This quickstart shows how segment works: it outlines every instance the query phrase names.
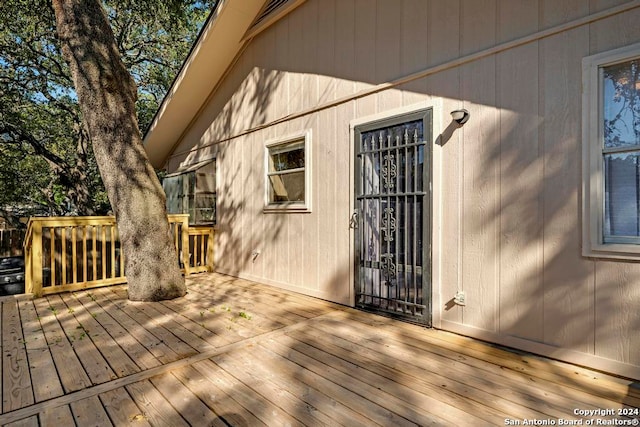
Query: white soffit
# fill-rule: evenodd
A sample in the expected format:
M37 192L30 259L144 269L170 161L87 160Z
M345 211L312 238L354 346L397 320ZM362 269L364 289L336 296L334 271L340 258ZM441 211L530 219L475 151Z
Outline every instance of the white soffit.
M244 34L266 2L263 0L221 0L208 21L188 58L161 105L144 139L145 148L152 164L156 168L163 167L167 157L217 84L242 47Z

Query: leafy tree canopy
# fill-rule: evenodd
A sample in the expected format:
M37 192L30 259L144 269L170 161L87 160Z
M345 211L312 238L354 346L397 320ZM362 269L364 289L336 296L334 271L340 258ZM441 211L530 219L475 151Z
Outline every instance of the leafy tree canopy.
M35 214L61 215L70 214L85 215L104 214L110 209L92 152L90 140L84 125L67 65L63 59L57 40L54 13L48 0L4 0L0 5L0 129L0 215L14 221L19 216ZM136 82L138 90L137 110L140 129L146 129L196 38L199 30L216 1L172 0L103 0L124 62Z

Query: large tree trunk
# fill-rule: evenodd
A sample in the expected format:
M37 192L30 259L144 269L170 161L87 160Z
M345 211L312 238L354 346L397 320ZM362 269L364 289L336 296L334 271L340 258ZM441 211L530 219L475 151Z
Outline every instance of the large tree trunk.
M178 297L186 293L185 283L178 266L178 260L169 231L164 193L144 150L135 111L136 91L135 83L121 61L108 20L99 0L53 0L58 35L64 56L70 67L79 102L91 139L95 156L110 202L115 214L125 258L126 275L128 280L130 299L153 301Z

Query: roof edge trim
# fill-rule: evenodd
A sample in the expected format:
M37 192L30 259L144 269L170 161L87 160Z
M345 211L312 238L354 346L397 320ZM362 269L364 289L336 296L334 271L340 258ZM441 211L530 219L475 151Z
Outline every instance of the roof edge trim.
M306 0L287 0L286 2L280 5L271 12L265 16L261 16L269 7L272 1L266 2L255 21L251 24L249 28L242 38L243 41L251 39L275 23L298 7L303 4Z

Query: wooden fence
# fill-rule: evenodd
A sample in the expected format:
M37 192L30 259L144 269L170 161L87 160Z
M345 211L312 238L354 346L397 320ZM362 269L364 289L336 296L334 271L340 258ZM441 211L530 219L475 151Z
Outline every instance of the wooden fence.
M0 257L20 256L23 252L23 239L25 234L25 230L9 229L0 229Z
M37 296L74 290L126 283L124 254L121 249L115 217L36 217L29 220L26 236L24 240L25 268L25 291ZM169 221L179 259L177 261L186 275L198 272L212 271L213 230L209 227L189 227L188 222L188 215L169 215Z

